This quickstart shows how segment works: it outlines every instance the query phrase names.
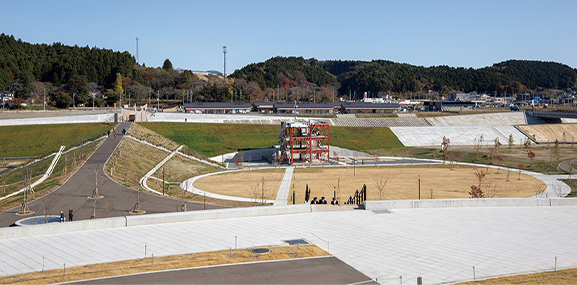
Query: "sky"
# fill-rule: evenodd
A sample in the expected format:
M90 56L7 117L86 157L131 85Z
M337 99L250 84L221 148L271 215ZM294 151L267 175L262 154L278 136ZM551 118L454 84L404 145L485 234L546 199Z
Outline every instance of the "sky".
M138 50L140 63L150 67L160 67L167 58L175 68L194 70L223 70L223 46L227 46L226 69L228 73L252 63L262 62L277 56L299 56L321 60L370 60L381 59L427 67L440 65L479 68L510 59L550 61L559 62L577 69L577 1L571 0L524 1L490 0L477 1L407 0L400 1L372 0L342 1L338 0L278 1L221 0L217 1L146 1L100 1L26 1L0 0L3 9L0 32L31 43L61 44L95 47L129 52L136 57L136 36L139 40Z

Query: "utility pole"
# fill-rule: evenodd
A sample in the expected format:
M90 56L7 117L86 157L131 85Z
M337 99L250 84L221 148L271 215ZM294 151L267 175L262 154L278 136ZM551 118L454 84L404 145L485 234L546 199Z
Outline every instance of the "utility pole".
M226 84L226 60L227 46L223 46L224 62L224 71L223 76L224 74L224 80Z
M45 97L45 89L44 84L42 85L43 89L43 110L45 113L45 105L46 103L45 100L46 102Z

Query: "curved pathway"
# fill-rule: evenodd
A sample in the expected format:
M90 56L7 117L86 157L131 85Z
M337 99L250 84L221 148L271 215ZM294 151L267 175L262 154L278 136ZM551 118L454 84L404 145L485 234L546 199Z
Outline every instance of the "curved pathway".
M91 180L95 175L95 171L98 170L99 193L105 197L96 201L96 218L125 216L129 215L129 211L135 207L137 191L121 185L110 179L103 171L103 167L121 140L122 134L117 139L110 135L78 170L60 187L46 196L46 200L53 199L53 205L48 214L58 214L62 211L67 215L69 209L74 210L74 220L90 219L93 209L92 200L86 197L92 195L93 187ZM146 210L148 214L153 213L175 212L177 208L177 200L158 196L141 191L140 197L141 209ZM18 220L29 216L17 216L20 207L18 206L7 211L0 213L0 227L10 226ZM37 216L44 216L44 210L43 197L28 203L30 209ZM188 210L202 210L204 207L202 203L186 202ZM120 123L116 128L118 130L130 128L130 123ZM207 205L207 208L223 208L218 206Z
M571 167L571 165L577 162L577 159L570 159L572 160L568 160L562 161L559 165L559 167L563 170L571 173L572 174L577 174L577 170L575 168Z
M549 175L531 171L521 170L522 174L530 175L546 184L546 189L542 193L529 198L542 198L563 197L569 194L571 190L567 184L557 179L569 179L569 175ZM179 185L183 189L194 194L225 200L245 202L254 202L254 199L248 198L229 196L217 194L198 189L192 185L198 180L207 176L242 170L230 170L205 174L193 177L186 180ZM286 166L286 171L276 196L276 200L266 200L266 203L275 203L272 205L279 206L287 205L288 196L290 193L290 188L294 166ZM415 165L440 164L444 161L429 159L418 159L398 157L380 157L379 165L387 165L392 166L397 165ZM352 163L339 162L338 165L329 164L325 165L314 165L309 167L330 167L353 166ZM487 166L482 164L465 163L461 162L460 164L470 166L487 167L495 169L499 168L503 170L508 168L491 165ZM276 167L266 167L254 168L255 170L262 169L271 169ZM516 173L520 170L511 168L509 170ZM367 166L374 165L374 161L366 164ZM577 162L575 158L572 162ZM573 170L575 175L577 171Z

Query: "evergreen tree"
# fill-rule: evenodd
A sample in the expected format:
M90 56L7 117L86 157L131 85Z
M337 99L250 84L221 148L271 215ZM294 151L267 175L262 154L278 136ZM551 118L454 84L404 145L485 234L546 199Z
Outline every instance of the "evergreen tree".
M58 92L52 97L55 103L55 106L59 108L66 108L70 107L73 103L73 99L67 94L62 92Z
M173 70L173 66L170 60L167 58L164 62L162 68L168 71L171 70Z

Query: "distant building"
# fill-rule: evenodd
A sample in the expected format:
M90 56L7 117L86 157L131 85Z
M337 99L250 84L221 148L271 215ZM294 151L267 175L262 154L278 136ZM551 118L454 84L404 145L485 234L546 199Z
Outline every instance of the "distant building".
M306 102L275 102L274 105L274 113L281 114L292 114L296 112L298 114L330 114L334 113L335 109L340 109L341 103L327 102L316 103Z
M14 98L14 92L6 90L0 90L0 102L3 106L4 105L9 101L13 100Z
M477 105L476 103L472 102L447 101L425 101L423 103L425 111L455 111L470 110L474 110Z
M103 87L101 86L94 86L90 88L90 91L89 96L91 97L98 98L102 98L102 91Z
M355 102L346 102L341 104L341 112L344 113L356 114L359 113L368 113L387 114L397 113L400 109L400 105L397 103L377 103Z
M186 112L195 113L218 114L228 114L249 113L251 110L251 104L247 103L229 102L196 102L192 103L185 103L183 106Z

